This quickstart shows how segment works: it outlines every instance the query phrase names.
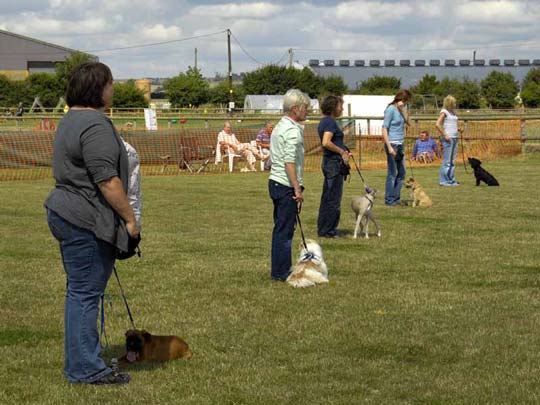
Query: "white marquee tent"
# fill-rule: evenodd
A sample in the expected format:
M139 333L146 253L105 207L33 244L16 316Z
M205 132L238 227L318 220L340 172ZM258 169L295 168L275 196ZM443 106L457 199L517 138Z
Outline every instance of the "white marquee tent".
M283 102L284 95L246 95L244 102L244 111L246 112L255 111L263 113L272 114L278 114L282 112ZM317 99L311 99L311 107L312 111L317 112L319 109L319 103Z
M392 102L394 96L368 95L344 95L343 98L344 102L343 107L343 116L350 116L357 116L380 117L380 120L370 120L370 129L369 133L373 135L378 135L382 134L382 127L384 112L388 104ZM355 124L357 134L367 135L368 133L367 119L357 119Z

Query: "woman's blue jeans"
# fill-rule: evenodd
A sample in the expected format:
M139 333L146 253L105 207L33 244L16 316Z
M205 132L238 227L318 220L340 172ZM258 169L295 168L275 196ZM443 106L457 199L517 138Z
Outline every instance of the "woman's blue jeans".
M101 349L97 325L100 298L104 293L113 268L115 257L115 251L113 246L96 238L92 232L78 227L70 223L49 209L47 213L49 227L54 237L58 240L67 279L64 313L65 345L65 355L64 374L70 383L90 383L113 372L100 357Z
M387 176L385 186L385 205L395 205L400 203L400 194L404 181L406 172L405 167L405 161L403 145L391 144L392 148L396 151L396 156L392 156L389 152L387 147L385 144L384 146L387 158Z
M294 188L285 186L270 179L269 184L269 193L274 205L273 217L274 221L274 226L272 236L271 259L271 279L284 281L288 277L292 263L291 255L292 253L292 242L296 222L297 202L293 199L294 193Z
M453 138L449 141L447 141L443 138L441 138L441 142L443 151L443 158L439 174L439 185L452 185L457 184L455 177L455 163L457 155L458 149L458 138Z

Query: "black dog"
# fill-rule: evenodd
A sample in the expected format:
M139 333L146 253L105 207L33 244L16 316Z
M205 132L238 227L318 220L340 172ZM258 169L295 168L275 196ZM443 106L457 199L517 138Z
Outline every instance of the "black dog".
M481 181L485 182L489 186L499 186L499 184L495 177L481 167L481 161L475 158L468 158L469 163L473 169L476 180L476 186L479 186Z

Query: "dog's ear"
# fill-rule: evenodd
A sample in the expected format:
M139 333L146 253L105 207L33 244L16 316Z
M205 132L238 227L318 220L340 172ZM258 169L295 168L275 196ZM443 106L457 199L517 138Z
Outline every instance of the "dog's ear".
M141 331L143 337L145 341L145 342L149 342L151 341L152 335L148 332L144 330Z

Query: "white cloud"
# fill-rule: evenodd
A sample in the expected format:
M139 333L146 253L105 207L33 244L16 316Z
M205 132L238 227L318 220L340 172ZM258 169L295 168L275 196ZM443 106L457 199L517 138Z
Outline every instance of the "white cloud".
M457 16L459 21L463 23L498 25L526 24L537 23L539 17L538 13L534 14L532 8L527 8L527 2L503 0L499 1L492 0L488 1L465 1L459 4L457 8Z
M326 13L327 19L336 19L338 24L365 26L371 27L390 23L390 22L402 20L415 11L411 5L404 3L364 2L366 1L353 1L351 2L344 2L339 4L334 8L327 8Z
M174 26L165 27L163 24L156 24L150 27L143 27L140 31L143 38L148 39L162 41L178 39L182 36L182 31L180 27Z
M271 17L282 11L282 6L261 2L259 3L238 4L234 3L215 5L203 5L194 7L190 10L190 14L194 16L209 18L215 17L220 18L244 18L263 19Z
M50 16L41 16L35 13L23 13L20 17L6 24L9 29L17 33L32 36L45 36L61 34L67 36L74 34L92 34L102 32L108 28L107 19L99 17L82 20L68 20L56 19Z
M0 0L0 28L75 49L94 50L132 46L207 34L230 28L250 55L262 62L287 61L287 48L295 48L294 59L304 63L311 59L393 59L468 58L472 49L494 58L533 58L538 48L534 48L538 35L537 23L540 19L540 1L526 0L365 0L301 0L295 3L282 0L202 0L33 0ZM198 48L198 64L206 76L227 70L226 34L212 36L165 45L97 53L100 58L111 65L116 77L169 76L185 70L194 62L193 48ZM251 70L260 66L245 54L233 40L233 72ZM324 49L323 53L305 49ZM470 48L453 51L445 49Z

